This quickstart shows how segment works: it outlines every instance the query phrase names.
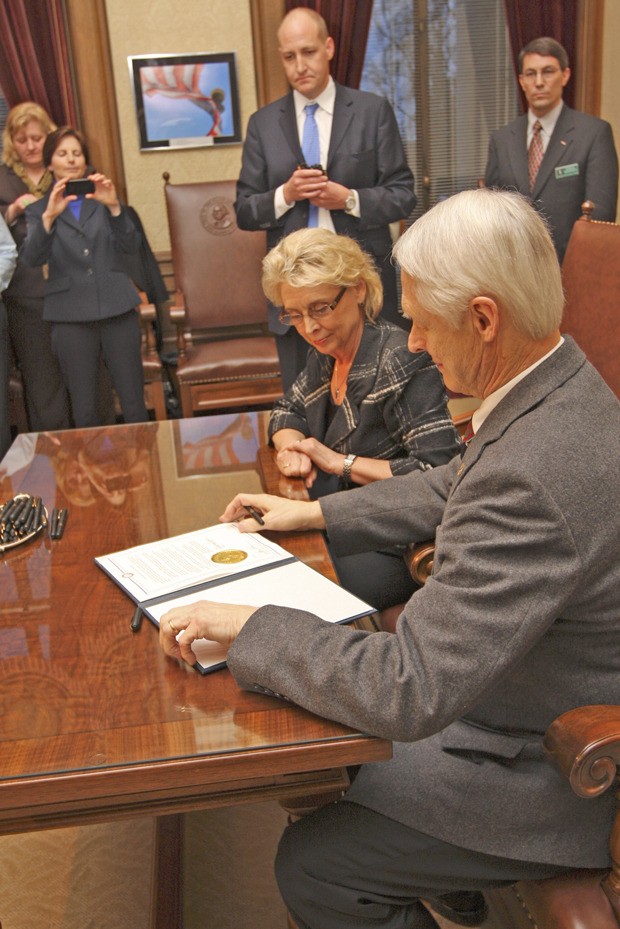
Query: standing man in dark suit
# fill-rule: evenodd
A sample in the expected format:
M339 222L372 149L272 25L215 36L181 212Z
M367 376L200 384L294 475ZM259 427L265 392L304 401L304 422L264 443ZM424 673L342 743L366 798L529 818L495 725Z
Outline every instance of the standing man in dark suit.
M345 797L289 826L280 845L275 869L286 904L300 929L438 929L422 898L453 921L474 927L484 920L483 888L560 874L566 869L609 867L609 833L616 807L612 792L584 803L544 757L542 737L554 718L577 705L620 703L620 619L618 613L620 524L609 503L620 495L620 403L576 344L559 332L564 300L559 264L545 224L520 194L487 190L467 190L437 204L410 227L393 249L402 273L403 311L411 323L410 350L428 350L451 390L483 398L473 417L473 438L451 462L307 502L269 495L238 494L221 517L243 531L325 529L338 555L436 538L432 575L405 606L393 633L372 633L327 623L303 609L303 592L297 609L197 602L162 616L159 638L167 654L195 663L191 643L204 636L228 645L227 666L244 688L286 697L314 713L395 742L392 760L362 766ZM262 513L262 528L243 506L252 505Z
M285 234L303 227L317 225L354 237L376 260L384 288L383 317L402 326L398 308L395 272L390 262L391 241L389 224L407 217L416 205L413 176L407 164L393 109L385 98L335 84L328 70L335 48L323 18L313 10L298 7L285 15L278 32L280 54L291 89L289 94L257 111L249 120L235 206L239 228L251 230L266 229L268 249L274 246ZM308 346L294 330L279 323L275 309L270 306L270 329L276 333L284 387L288 388L304 366ZM309 113L304 109L308 104L317 104Z
M486 186L517 190L527 196L548 220L559 260L562 262L574 222L581 216L581 204L588 199L595 204L593 219L615 221L618 195L618 161L610 125L599 118L573 110L563 103L562 93L571 75L567 53L563 46L552 38L540 37L527 44L518 55L519 81L528 102L528 112L491 134L485 176Z

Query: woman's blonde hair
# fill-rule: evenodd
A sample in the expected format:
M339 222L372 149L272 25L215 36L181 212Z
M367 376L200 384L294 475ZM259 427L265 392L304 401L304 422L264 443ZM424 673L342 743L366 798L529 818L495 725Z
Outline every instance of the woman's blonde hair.
M18 131L23 128L31 121L35 120L40 123L43 132L46 136L57 127L43 107L33 101L27 101L15 105L8 113L3 132L3 146L2 159L4 164L11 168L21 163L13 143L13 138Z
M371 256L364 252L356 241L344 235L338 235L324 228L305 228L296 231L283 238L267 255L263 261L262 285L266 296L275 306L282 306L281 289L283 284L298 288L329 284L339 287L353 287L362 282L366 284L365 313L370 320L376 318L382 308L383 294L381 280Z

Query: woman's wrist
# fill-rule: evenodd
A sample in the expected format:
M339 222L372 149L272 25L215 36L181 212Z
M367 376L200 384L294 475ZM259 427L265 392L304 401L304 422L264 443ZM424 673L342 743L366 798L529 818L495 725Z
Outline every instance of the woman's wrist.
M350 482L352 477L352 467L354 462L357 456L351 453L345 456L344 456L342 465L341 474L342 479L346 482Z

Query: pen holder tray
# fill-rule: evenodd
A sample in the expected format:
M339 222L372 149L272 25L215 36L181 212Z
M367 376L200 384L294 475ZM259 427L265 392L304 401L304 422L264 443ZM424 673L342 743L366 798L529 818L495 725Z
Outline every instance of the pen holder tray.
M36 510L38 498L23 493L17 495L0 506L0 555L7 551L31 541L39 535L47 525L48 519L47 510L41 503L38 518L36 512L30 517L31 510ZM25 510L27 516L23 522L19 522ZM13 521L13 514L17 516Z

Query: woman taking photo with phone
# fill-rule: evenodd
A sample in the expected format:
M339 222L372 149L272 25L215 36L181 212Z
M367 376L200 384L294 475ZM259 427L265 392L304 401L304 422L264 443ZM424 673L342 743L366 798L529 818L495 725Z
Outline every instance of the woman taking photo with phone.
M7 311L10 341L21 373L28 424L31 431L50 431L70 428L69 402L59 365L51 350L50 323L43 320L44 279L42 269L29 267L18 258L16 270L3 296ZM26 237L25 207L44 197L52 183L52 176L43 163L43 146L48 133L56 128L46 111L39 104L30 101L16 104L8 113L3 134L2 164L0 168L0 210L19 249Z
M43 148L43 162L52 172L54 183L45 198L27 207L28 236L21 252L24 262L33 266L48 264L44 301L44 318L52 324L52 348L58 360L70 398L74 422L77 427L101 425L98 403L98 372L100 355L109 372L112 384L118 395L125 422L140 422L149 419L144 402L140 326L136 307L140 301L139 294L122 267L121 253L134 253L140 248L140 237L125 208L121 206L113 182L101 173L90 174L86 192L71 193L74 181L84 178L89 159L86 143L80 132L71 127L62 127L48 135Z

